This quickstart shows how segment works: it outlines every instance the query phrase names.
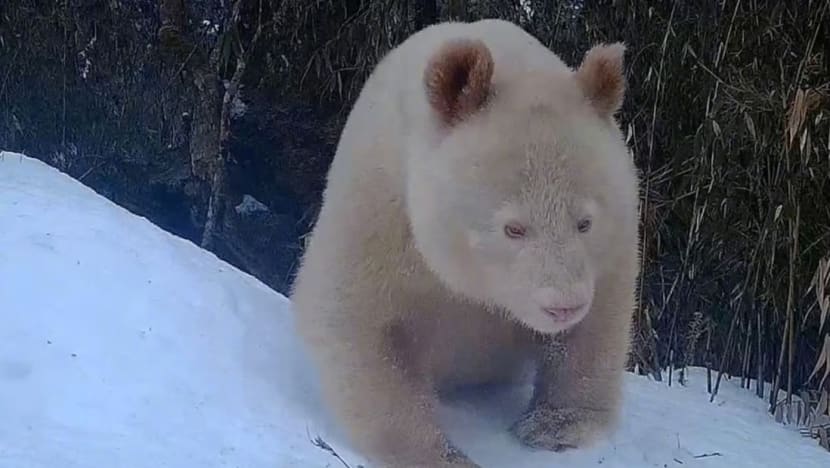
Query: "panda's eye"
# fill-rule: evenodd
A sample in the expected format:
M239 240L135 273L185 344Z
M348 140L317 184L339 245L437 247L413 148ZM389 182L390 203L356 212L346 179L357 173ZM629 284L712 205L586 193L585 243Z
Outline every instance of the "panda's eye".
M504 226L504 232L507 237L513 239L518 239L524 237L526 233L526 228L522 225L518 223L509 223Z
M584 218L577 223L577 229L580 233L584 233L588 232L591 228L592 224L592 222L590 218Z

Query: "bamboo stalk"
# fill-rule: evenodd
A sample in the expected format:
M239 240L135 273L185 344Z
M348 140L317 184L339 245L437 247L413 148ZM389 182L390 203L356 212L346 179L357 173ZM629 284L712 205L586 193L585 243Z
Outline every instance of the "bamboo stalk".
M795 341L795 327L794 323L795 319L794 296L795 272L797 267L799 226L800 226L800 204L796 203L796 212L794 224L791 229L792 236L790 262L787 309L788 325L788 338L789 350L788 354L787 393L787 402L788 408L792 403L793 383L792 381L796 350Z

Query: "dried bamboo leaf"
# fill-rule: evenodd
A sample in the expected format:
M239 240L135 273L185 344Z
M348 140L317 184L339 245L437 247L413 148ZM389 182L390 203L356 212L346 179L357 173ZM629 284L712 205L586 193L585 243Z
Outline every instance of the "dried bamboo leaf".
M814 281L818 303L820 310L820 323L819 332L823 331L828 312L830 309L830 294L825 294L826 288L830 279L830 259L821 259Z
M823 376L819 384L819 387L823 387L827 379L830 375L830 334L825 339L825 346L824 344L825 351L824 356L825 354L825 362L827 363L825 367L825 371Z
M829 372L830 370L830 365L828 365L828 358L830 358L830 335L827 335L825 338L824 344L819 354L818 359L813 370L807 380L812 380L812 379L820 369L826 365ZM822 384L827 375L827 371L826 370L825 376L822 380Z
M828 411L828 406L830 406L830 392L823 390L821 393L818 404L816 408L816 411L818 415L830 414Z
M757 135L755 126L754 122L749 114L745 112L744 115L746 125L749 132L753 140L757 142Z
M802 417L804 416L803 409L804 405L802 402L798 402L796 406L796 424L800 425L801 423L802 425Z
M787 132L788 144L791 146L797 134L802 122L804 106L804 89L798 89L790 106L787 123Z

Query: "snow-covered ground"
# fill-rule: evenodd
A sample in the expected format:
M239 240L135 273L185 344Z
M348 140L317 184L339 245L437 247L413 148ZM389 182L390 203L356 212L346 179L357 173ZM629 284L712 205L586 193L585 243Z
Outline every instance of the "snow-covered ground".
M261 468L344 466L340 461L310 441L320 435L352 468L365 461L346 447L320 403L316 381L293 330L289 300L189 242L173 236L103 198L81 184L38 161L16 154L0 154L0 468L218 467ZM441 415L451 437L484 467L686 467L830 467L830 455L789 427L775 423L764 411L764 403L732 381L725 381L714 404L708 402L703 371L693 368L687 387L673 386L628 374L623 425L608 441L592 449L558 454L525 450L504 431L522 407L521 391L473 396L444 404Z

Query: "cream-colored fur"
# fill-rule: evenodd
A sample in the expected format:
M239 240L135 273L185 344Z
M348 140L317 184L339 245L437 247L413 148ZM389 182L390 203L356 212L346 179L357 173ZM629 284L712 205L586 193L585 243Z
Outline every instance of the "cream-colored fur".
M537 365L535 395L526 413L510 430L527 445L556 451L588 444L616 421L638 270L637 181L634 167L613 116L623 97L622 45L596 46L574 71L534 38L507 21L487 20L471 23L443 23L419 31L386 56L367 81L345 125L329 174L323 204L292 292L298 327L319 369L325 398L355 447L380 466L399 467L478 466L452 447L434 417L438 390L462 385L515 381L526 363Z

